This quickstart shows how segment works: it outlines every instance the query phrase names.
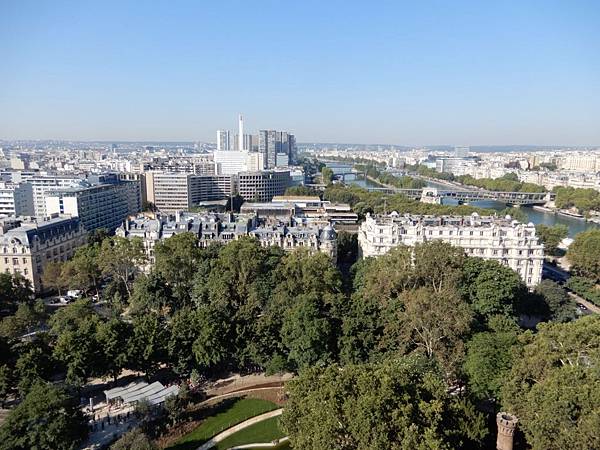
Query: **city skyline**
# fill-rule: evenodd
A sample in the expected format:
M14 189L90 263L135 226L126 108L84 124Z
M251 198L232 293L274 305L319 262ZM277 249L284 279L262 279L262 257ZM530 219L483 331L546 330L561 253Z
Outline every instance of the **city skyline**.
M600 43L600 7L594 2L553 3L520 2L486 5L473 2L414 4L383 3L369 9L357 2L285 4L266 2L258 6L239 2L206 5L183 1L175 5L162 3L146 9L134 2L104 3L95 6L56 2L45 6L27 2L4 3L0 10L0 56L7 69L0 74L0 138L129 141L215 141L214 131L232 122L241 110L248 118L246 129L260 129L264 123L275 129L288 129L303 142L347 142L413 146L430 145L537 145L600 146L597 118L600 114Z

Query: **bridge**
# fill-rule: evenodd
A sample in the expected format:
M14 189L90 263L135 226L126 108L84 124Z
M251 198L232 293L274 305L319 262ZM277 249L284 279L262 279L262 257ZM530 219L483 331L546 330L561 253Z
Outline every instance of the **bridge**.
M345 184L346 181L346 176L350 176L354 178L351 179L358 179L359 177L366 178L366 173L354 169L350 169L352 170L342 172L338 172L334 173L334 177L339 180L341 179Z
M429 187L422 189L377 188L371 187L368 191L382 192L390 194L402 194L410 198L428 203L441 203L442 199L447 198L454 199L461 203L467 203L475 201L488 200L492 200L504 203L508 205L542 205L550 201L554 200L556 194L548 192L535 193L527 192L509 192L478 190L443 190Z

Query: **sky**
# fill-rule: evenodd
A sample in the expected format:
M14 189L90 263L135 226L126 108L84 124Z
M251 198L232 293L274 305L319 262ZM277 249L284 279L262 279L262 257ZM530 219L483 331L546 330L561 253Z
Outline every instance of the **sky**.
M0 0L0 139L23 139L215 141L217 128L236 130L238 113L244 113L246 130L275 129L294 131L299 142L374 143L404 145L600 145L600 2L596 0L534 1L354 1L320 0L285 1L173 0L168 1Z

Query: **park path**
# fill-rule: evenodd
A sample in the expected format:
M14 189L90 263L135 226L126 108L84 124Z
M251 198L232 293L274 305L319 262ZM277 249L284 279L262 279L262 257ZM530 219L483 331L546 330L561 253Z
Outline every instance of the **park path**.
M256 416L238 424L216 435L204 444L197 448L197 450L209 450L217 444L226 438L239 431L262 421L275 417L280 416L283 412L283 408L275 410Z

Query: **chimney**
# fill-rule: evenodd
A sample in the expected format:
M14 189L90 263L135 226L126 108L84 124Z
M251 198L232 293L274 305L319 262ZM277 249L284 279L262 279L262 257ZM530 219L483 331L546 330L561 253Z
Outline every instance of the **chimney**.
M503 412L498 413L496 418L498 430L497 437L497 450L513 450L513 442L514 434L518 421L517 417L509 413Z

